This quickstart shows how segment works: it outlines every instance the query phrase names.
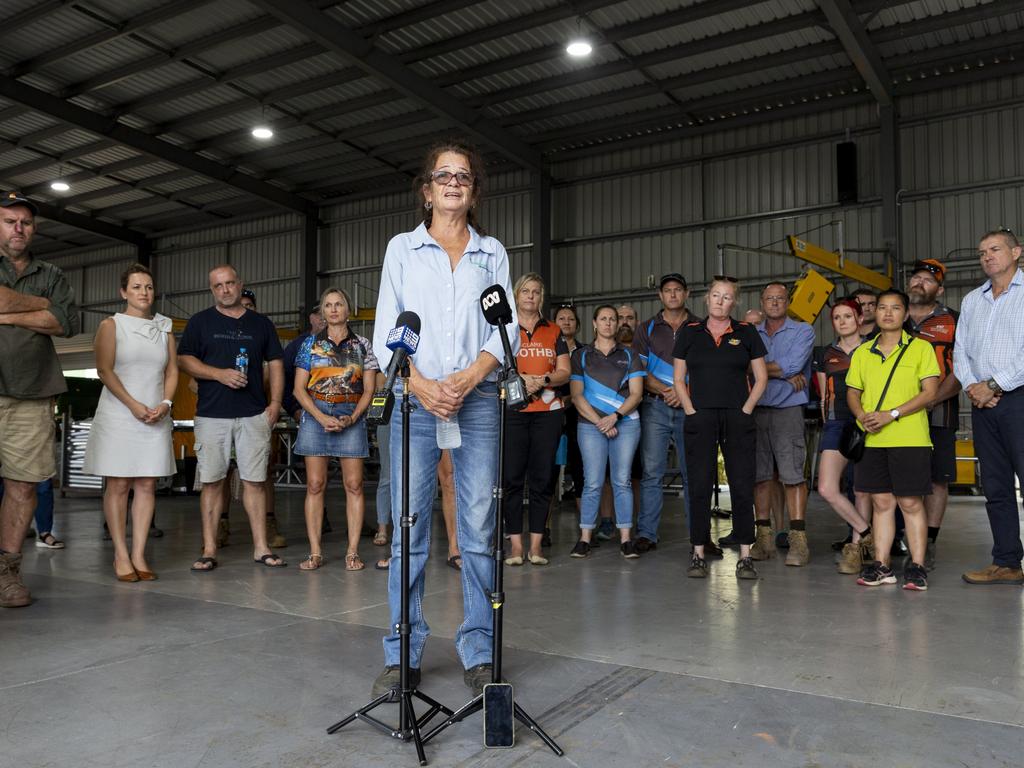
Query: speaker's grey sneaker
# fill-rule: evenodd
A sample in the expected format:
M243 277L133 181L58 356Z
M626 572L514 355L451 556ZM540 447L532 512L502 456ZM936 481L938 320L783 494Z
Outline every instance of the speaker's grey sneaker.
M401 692L400 665L389 665L378 675L373 684L371 696L375 699L389 693L388 703L398 703ZM410 687L415 690L418 686L421 678L420 669L416 668L409 668Z

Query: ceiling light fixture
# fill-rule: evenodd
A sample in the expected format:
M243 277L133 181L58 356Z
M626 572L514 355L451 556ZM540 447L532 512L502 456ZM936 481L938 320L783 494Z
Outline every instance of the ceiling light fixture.
M60 165L58 178L52 181L50 185L51 190L58 192L66 192L70 190L70 184L65 179L63 165Z
M590 55L593 49L591 44L582 33L582 17L577 18L577 34L569 43L566 48L566 52L571 56L578 58L584 57Z
M251 134L253 137L261 140L268 140L274 136L274 132L269 126L266 121L266 107L263 105L262 116L262 122L251 130Z

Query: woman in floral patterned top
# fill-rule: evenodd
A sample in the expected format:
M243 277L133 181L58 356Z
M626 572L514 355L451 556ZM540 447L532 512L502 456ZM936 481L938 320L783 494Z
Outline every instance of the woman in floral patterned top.
M365 566L358 553L358 544L364 518L363 465L368 453L367 431L364 416L372 397L379 365L368 340L348 328L351 304L346 293L339 288L329 288L321 295L320 308L327 325L320 333L310 336L302 345L296 358L294 396L302 407L295 452L305 457L307 484L305 514L311 554L298 566L303 570L316 570L324 563L320 539L329 459L336 456L340 460L346 497L348 529L348 547L345 558L346 570L361 570Z

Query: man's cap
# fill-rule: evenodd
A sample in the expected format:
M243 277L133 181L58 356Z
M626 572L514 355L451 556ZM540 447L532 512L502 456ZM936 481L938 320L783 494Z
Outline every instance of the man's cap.
M926 271L932 274L940 284L943 283L946 270L946 268L942 263L935 259L923 259L915 262L912 267L909 274L912 275L920 271Z
M6 208L18 205L26 206L31 211L33 215L38 215L38 208L36 204L24 197L19 193L15 191L9 191L0 198L0 207Z
M250 289L244 289L241 294L241 297L248 298L253 301L254 306L257 302L255 292Z
M672 281L678 282L683 286L684 290L688 289L687 283L684 277L680 273L674 272L672 273L667 273L660 278L659 285L659 289L663 288L666 283Z

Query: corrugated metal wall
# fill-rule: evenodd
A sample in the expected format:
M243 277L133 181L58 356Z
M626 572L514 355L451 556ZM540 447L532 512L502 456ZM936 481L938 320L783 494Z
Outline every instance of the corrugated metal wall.
M575 297L584 318L584 336L590 337L589 311L601 300L631 301L643 317L657 309L651 279L669 271L682 271L696 290L721 269L747 280L740 309L757 304L757 283L779 278L792 280L802 264L788 256L746 252L754 246L782 251L784 235L800 233L824 247L837 248L841 238L851 257L876 266L882 265L879 147L876 110L866 106L675 140L642 148L616 149L553 165L551 299ZM908 98L901 102L902 140L901 244L905 260L928 256L956 261L948 294L952 304L981 278L972 260L978 234L998 225L1018 226L1024 206L1024 136L1017 128L1024 117L1024 77ZM235 263L244 281L258 292L259 307L282 325L296 324L301 237L298 217L282 215L160 239L153 262L163 311L182 318L210 304L206 281L209 268L220 262ZM348 289L362 307L375 304L380 265L389 239L419 222L412 192L344 203L324 209L320 268L330 274L319 285L336 284ZM485 226L509 248L514 275L530 266L532 204L529 175L517 171L492 178L482 216ZM101 312L119 305L116 276L135 257L131 248L117 247L53 260L66 268L87 309L86 328L93 330ZM835 144L848 136L858 143L859 204L836 206ZM700 312L698 295L690 303Z

